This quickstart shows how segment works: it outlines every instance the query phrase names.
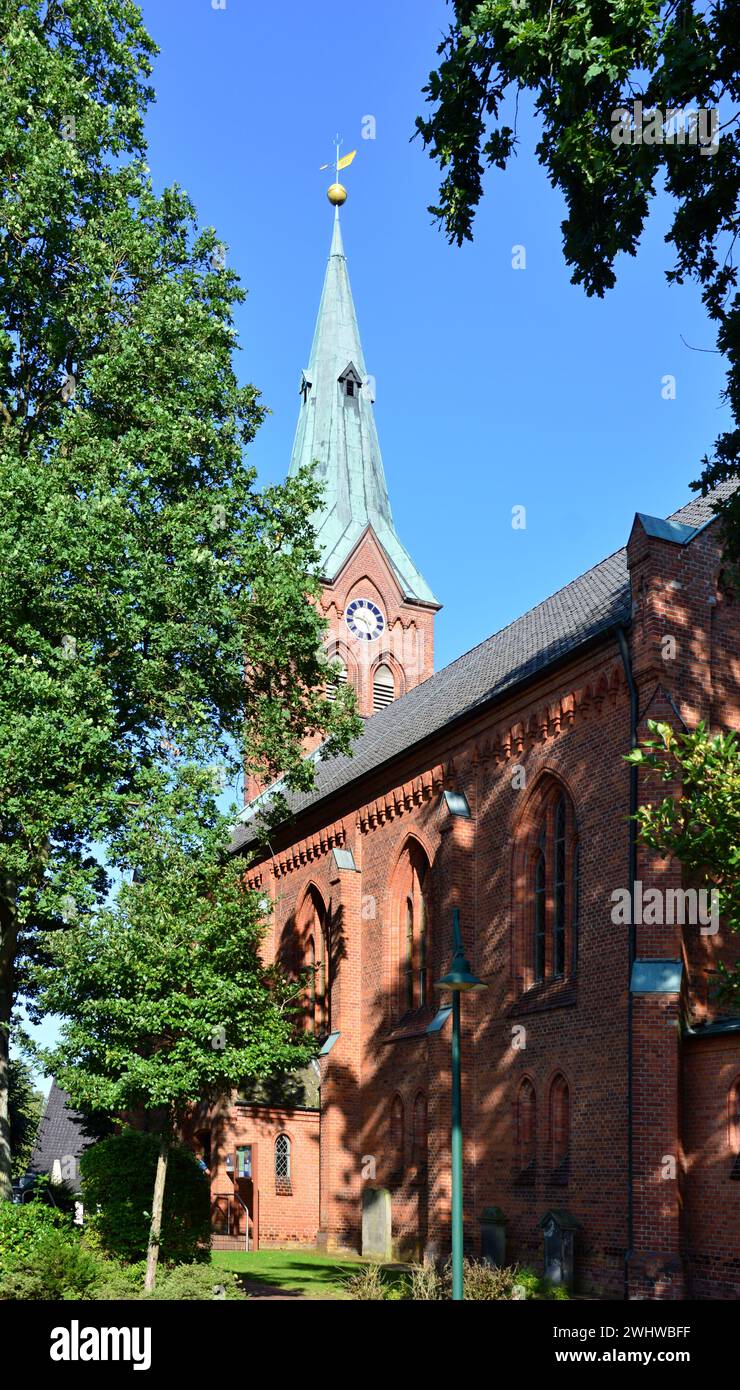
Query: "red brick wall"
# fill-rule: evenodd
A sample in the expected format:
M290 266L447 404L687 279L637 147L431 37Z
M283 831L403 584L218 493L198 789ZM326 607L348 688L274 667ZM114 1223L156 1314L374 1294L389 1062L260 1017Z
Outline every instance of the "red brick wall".
M634 997L634 1222L632 1251L628 1251L628 927L612 923L612 892L628 888L629 700L617 642L607 635L600 645L470 719L464 730L442 732L427 748L408 751L393 768L341 793L300 820L300 839L275 838L273 858L250 872L274 900L274 946L288 933L310 884L341 924L331 1022L341 1036L323 1063L320 1232L327 1243L359 1243L361 1189L366 1182L391 1186L395 1247L402 1253L448 1250L450 1211L450 1024L436 1035L425 1034L438 1000L399 1021L393 975L394 875L411 835L430 863L429 974L435 980L450 966L452 907L459 907L467 955L489 989L463 997L465 1236L469 1253L479 1252L479 1218L484 1207L499 1204L508 1218L508 1256L541 1267L541 1218L549 1208L566 1208L580 1222L575 1259L582 1284L620 1298L629 1268L631 1296L678 1297L684 1288L684 1235L700 1191L709 1194L720 1180L707 1145L694 1140L694 1158L684 1160L678 994ZM648 537L637 523L629 547L635 609L630 641L643 721L650 716L739 723L740 641L737 609L716 604L719 547L714 530L705 531L686 548ZM517 895L517 852L532 806L546 780L565 789L574 809L581 849L578 971L533 987L522 968L530 919ZM429 1137L427 1178L409 1163L399 1179L391 1143L390 1119L394 1096L402 1100L409 1155L414 1099L420 1092L428 1098ZM638 928L637 956L693 959L696 927ZM516 1096L525 1075L536 1091L536 1163L523 1182L517 1158ZM558 1074L568 1083L569 1163L553 1173L550 1091ZM678 871L641 852L638 873L647 887L679 884ZM445 787L465 790L473 820L450 819L440 796ZM726 1251L703 1265L702 1290L728 1286ZM331 849L338 842L352 848L358 873L336 872ZM725 655L712 682L709 662L720 638ZM665 657L664 636L677 638ZM691 980L683 1001L691 1007Z
M315 1111L284 1112L236 1105L214 1116L211 1141L211 1197L233 1195L234 1184L225 1167L226 1156L239 1145L254 1144L258 1151L259 1237L261 1245L314 1244L319 1224L318 1190L319 1170L319 1114ZM286 1133L291 1141L291 1191L279 1193L275 1177L274 1146L277 1134Z
M729 1104L732 1086L740 1080L740 1034L690 1038L684 1045L683 1107L686 1174L685 1183L686 1209L684 1252L689 1297L737 1299L740 1288L740 1179L730 1177L734 1167L740 1168L736 1135L732 1134Z

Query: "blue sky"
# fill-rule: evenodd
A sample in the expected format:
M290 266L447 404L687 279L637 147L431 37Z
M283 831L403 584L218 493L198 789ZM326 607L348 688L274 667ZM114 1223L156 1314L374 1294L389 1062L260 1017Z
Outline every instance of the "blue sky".
M696 288L666 286L668 202L657 205L637 260L622 258L617 289L600 302L570 284L559 241L563 207L533 156L537 127L522 115L520 152L508 173L490 172L472 244L450 248L425 209L436 197L437 172L419 141L409 142L422 103L421 91L450 11L441 0L374 0L373 5L257 5L251 0L227 0L223 10L207 0L143 0L144 21L162 50L153 75L158 98L148 120L150 163L157 186L176 181L188 188L203 224L215 225L250 296L239 313L239 374L259 387L272 412L249 453L263 481L279 480L287 471L297 415L299 373L307 361L331 233L331 212L319 166L331 158L334 132L359 153L345 180L350 194L341 219L367 364L377 383L377 421L397 530L444 607L437 620L437 667L446 663L624 543L636 510L666 515L687 500L700 460L727 419L719 400L723 379L721 358L683 346L714 347ZM511 508L527 506L527 530L511 529ZM661 398L663 375L676 376L676 400ZM512 269L512 246L526 248L526 270ZM376 139L362 139L363 116L375 117ZM686 158L705 157L687 146Z

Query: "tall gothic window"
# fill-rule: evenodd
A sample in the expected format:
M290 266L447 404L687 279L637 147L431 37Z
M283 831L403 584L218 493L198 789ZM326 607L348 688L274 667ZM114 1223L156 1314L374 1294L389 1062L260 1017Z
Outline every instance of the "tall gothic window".
M729 1142L731 1151L734 1156L734 1162L730 1174L733 1179L740 1179L740 1078L738 1078L730 1089L729 1098Z
M393 1002L393 1011L398 1016L426 1005L429 1001L429 868L427 859L417 842L412 839L402 854L395 872L392 887L392 902L393 924L390 943L391 971L391 998Z
M298 915L298 938L301 961L306 974L305 1010L304 1014L306 1031L320 1037L331 1031L331 964L328 940L328 916L325 905L317 891L312 888L306 894Z
M530 1079L526 1078L522 1082L518 1091L516 1116L517 1128L516 1138L517 1148L517 1168L521 1177L534 1179L536 1163L536 1096L534 1087Z
M570 1152L570 1102L568 1085L562 1074L558 1074L553 1080L550 1091L550 1155L551 1181L567 1182L569 1174Z
M426 1096L422 1091L415 1096L413 1114L412 1151L412 1165L417 1170L417 1174L420 1178L426 1173L427 1165L428 1137L428 1109Z
M339 688L348 683L348 672L346 667L343 663L341 667L332 672L330 678L326 684L325 691L326 697L329 701L335 702Z
M519 938L517 952L523 987L563 978L575 972L578 954L578 929L580 886L580 860L576 817L571 800L558 784L548 778L534 795L519 833L515 862Z
M390 1181L401 1182L403 1177L405 1166L405 1138L404 1131L405 1125L404 1108L401 1096L395 1095L392 1102L390 1117L390 1142L389 1165L391 1174Z

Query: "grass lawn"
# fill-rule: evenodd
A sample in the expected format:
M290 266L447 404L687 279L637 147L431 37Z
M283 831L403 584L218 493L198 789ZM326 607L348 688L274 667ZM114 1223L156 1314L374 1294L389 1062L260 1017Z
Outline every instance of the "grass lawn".
M239 1251L213 1251L212 1262L214 1266L242 1275L248 1280L280 1290L299 1293L305 1297L316 1299L346 1299L343 1282L347 1275L364 1267L364 1262L359 1257L330 1255L312 1251L269 1249L255 1252Z

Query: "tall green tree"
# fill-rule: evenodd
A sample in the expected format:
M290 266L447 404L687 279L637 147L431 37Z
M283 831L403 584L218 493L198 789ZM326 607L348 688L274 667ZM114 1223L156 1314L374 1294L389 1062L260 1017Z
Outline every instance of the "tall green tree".
M324 699L323 625L314 602L316 550L308 519L318 494L307 476L259 493L243 455L263 416L257 392L236 378L234 312L245 296L213 229L199 230L191 202L178 186L155 192L145 160L143 128L154 47L131 0L0 0L0 769L0 1199L10 1195L8 1048L11 1009L29 983L28 969L53 934L85 923L107 892L106 878L90 848L122 825L141 779L164 747L233 769L237 747L251 768L308 784L314 768L300 757L305 734L324 729L328 751L348 746L357 723L349 705Z
M740 474L740 314L735 247L740 222L740 17L736 0L516 0L453 0L451 25L438 50L441 60L424 88L433 113L417 119L417 129L443 173L439 203L430 209L455 243L470 237L487 167L506 169L517 148L516 105L519 93L531 93L542 131L535 152L552 185L562 193L568 214L562 224L564 258L588 294L602 296L615 282L618 253L635 255L653 197L664 186L675 205L667 240L675 258L666 275L670 282L696 281L728 366L726 394L736 424L717 438L712 456L704 457L698 486L705 491ZM619 127L632 118L635 100L641 101L647 130L649 111L718 111L718 140L704 144L614 140ZM740 567L740 489L721 503L731 563Z
M37 968L38 996L35 1007L63 1016L60 1042L42 1058L79 1107L120 1119L135 1114L159 1137L159 1154L152 1203L146 1281L149 1290L155 1281L169 1153L173 1141L195 1102L216 1098L247 1079L290 1070L306 1063L314 1051L314 1040L298 1026L305 978L290 979L260 960L264 918L257 897L243 887L243 866L226 853L230 827L216 809L208 771L188 765L172 770L151 768L143 780L141 801L133 807L115 845L118 862L136 872L122 884L112 905L92 916L76 930L55 936L46 964Z
M24 1058L15 1057L10 1060L9 1075L10 1142L12 1158L12 1177L17 1180L27 1172L37 1135L44 1104L44 1096L35 1084L31 1067Z

